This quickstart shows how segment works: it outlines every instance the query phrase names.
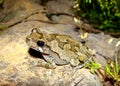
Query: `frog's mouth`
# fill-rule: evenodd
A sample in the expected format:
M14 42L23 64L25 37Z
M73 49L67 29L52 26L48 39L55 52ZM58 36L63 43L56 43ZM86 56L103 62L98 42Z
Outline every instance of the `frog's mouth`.
M39 52L43 55L51 55L49 54L44 52L43 48L42 47L38 47Z
M50 46L48 46L44 45L46 46L36 48L34 47L30 47L33 49L40 53L41 53L43 59L47 62L51 63L55 63L57 65L65 65L69 63L70 62L65 61L60 59L58 54L52 51L49 47Z
M49 55L46 51L46 54L44 49L43 51L43 47L45 46L45 43L42 41L33 42L33 39L27 39L29 40L28 44L31 49L36 50L36 51L41 53L43 55Z
M44 51L46 50L43 50L43 47L39 47L39 46L36 47L30 46L30 48L35 50L39 52L43 55L51 55Z
M52 63L52 62L58 65L64 65L70 63L64 60L60 59L59 55L55 52L51 50L52 49L48 46L42 41L38 41L37 43L32 43L30 47L31 49L35 50L40 53L41 53L41 54L43 58L46 62Z

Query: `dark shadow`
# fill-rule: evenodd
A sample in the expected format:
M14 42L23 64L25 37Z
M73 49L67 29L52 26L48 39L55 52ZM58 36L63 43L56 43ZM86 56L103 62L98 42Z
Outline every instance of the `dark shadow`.
M39 58L44 59L41 53L40 52L35 50L31 48L29 48L28 53L32 56L36 58Z
M75 32L79 32L80 30L80 28L79 27L75 27L74 30Z

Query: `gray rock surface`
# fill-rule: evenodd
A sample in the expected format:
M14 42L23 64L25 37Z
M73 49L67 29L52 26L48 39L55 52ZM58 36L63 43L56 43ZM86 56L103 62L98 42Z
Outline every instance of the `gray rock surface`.
M105 35L104 33L100 33L98 34L89 34L87 38L85 39L89 42L87 43L90 48L95 50L97 52L96 55L96 59L97 57L96 62L97 62L103 65L104 67L106 64L106 60L109 59L114 60L114 59L117 54L118 49L119 51L120 45L117 46L117 44L120 40L119 38L114 38L109 35ZM109 41L112 40L111 42Z

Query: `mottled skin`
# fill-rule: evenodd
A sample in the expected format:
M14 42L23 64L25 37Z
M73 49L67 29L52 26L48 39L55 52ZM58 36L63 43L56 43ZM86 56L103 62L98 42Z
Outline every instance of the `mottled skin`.
M48 34L40 31L40 29L34 28L33 30L32 28L31 34L26 37L26 41L30 48L34 49L42 53L44 58L48 64L47 65L48 68L55 68L55 65L60 65L71 64L71 66L77 66L81 64L82 63L86 62L92 55L89 50L88 50L86 46L83 45L79 42L78 42L71 37L66 35L58 34ZM41 47L37 45L38 40L39 41L42 41L46 44L40 48ZM44 66L42 65L44 64L40 63L38 64ZM46 63L45 66L46 68Z

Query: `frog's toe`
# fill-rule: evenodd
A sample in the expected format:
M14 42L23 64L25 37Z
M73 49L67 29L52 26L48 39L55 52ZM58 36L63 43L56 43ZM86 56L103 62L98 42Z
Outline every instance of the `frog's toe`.
M57 65L53 64L43 61L40 60L38 61L36 66L40 67L44 67L50 69L55 69L57 67L55 66Z

